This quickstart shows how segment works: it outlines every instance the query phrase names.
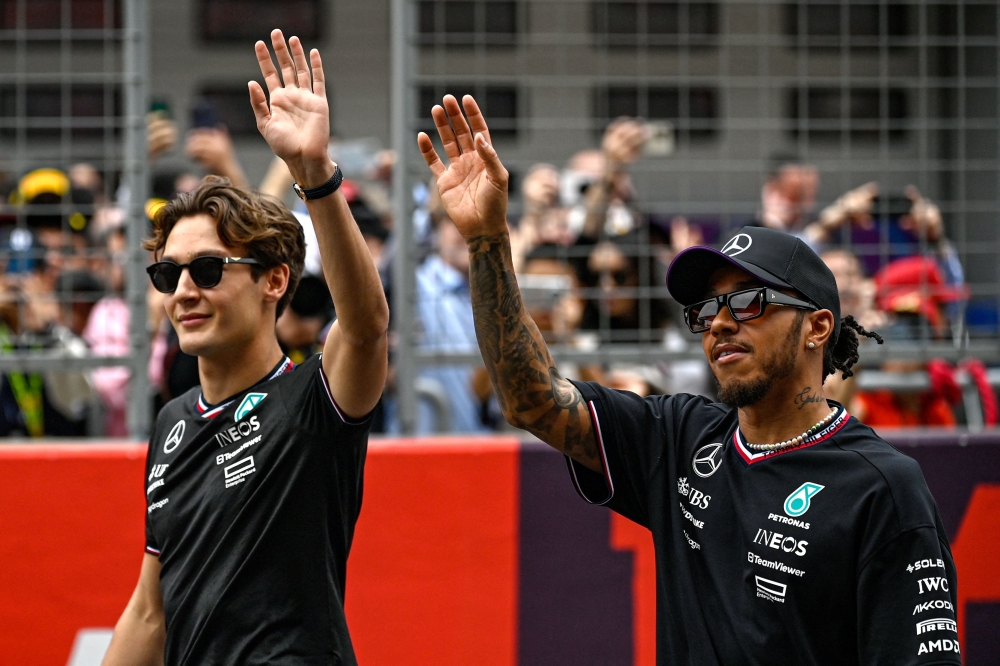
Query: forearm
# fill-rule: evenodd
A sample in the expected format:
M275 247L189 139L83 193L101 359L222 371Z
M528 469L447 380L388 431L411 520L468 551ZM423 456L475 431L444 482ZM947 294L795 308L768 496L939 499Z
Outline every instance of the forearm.
M495 235L481 236L469 240L472 301L476 331L483 358L503 414L510 424L529 431L558 450L596 471L600 470L596 445L592 430L589 411L578 389L561 377L541 334L523 306L513 267L508 233L502 232Z
M581 236L587 238L595 239L601 236L606 220L611 198L612 181L610 174L606 179L592 184L587 190L584 199L586 213Z
M158 619L151 617L144 617L137 613L130 604L116 625L110 645L101 666L162 666L164 661L165 627L162 621L162 614Z
M387 334L389 316L388 307L378 273L365 242L342 193L338 191L331 195L307 203L318 241L324 274L331 293L343 339L351 345L362 346L378 341ZM296 181L314 187L326 181L307 177Z

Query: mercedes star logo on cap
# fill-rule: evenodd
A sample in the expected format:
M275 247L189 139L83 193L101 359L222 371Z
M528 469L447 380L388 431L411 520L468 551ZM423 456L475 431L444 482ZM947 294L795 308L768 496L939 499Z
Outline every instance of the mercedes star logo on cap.
M743 253L751 247L753 241L750 235L741 232L728 241L721 251L724 254L731 257Z

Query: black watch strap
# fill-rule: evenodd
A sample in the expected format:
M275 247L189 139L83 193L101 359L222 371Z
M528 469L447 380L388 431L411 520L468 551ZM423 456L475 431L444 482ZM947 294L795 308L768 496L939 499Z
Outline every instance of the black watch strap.
M341 185L343 180L343 175L339 165L335 165L335 171L331 178L325 183L315 188L307 189L303 189L296 183L292 184L295 192L303 201L316 200L330 195L337 191Z

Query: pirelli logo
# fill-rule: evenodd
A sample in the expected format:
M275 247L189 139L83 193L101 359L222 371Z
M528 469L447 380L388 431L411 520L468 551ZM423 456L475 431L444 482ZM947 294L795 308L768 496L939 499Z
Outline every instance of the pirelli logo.
M916 633L919 635L934 631L949 631L957 633L957 623L953 620L946 618L935 618L916 623Z

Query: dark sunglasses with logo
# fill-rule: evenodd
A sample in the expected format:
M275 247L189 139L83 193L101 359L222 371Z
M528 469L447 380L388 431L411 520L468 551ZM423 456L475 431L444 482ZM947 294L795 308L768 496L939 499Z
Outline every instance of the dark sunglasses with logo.
M811 303L791 297L770 288L761 287L724 294L687 306L684 310L685 321L692 333L700 333L710 329L715 318L721 311L723 307L728 307L733 319L740 322L762 317L767 305L780 305L816 311L820 308Z
M222 278L224 266L228 264L259 264L256 260L249 258L203 256L197 258L186 264L180 264L170 261L160 261L149 266L146 270L155 288L162 293L173 293L177 288L181 274L184 268L188 268L192 281L200 288L211 288L217 286Z

